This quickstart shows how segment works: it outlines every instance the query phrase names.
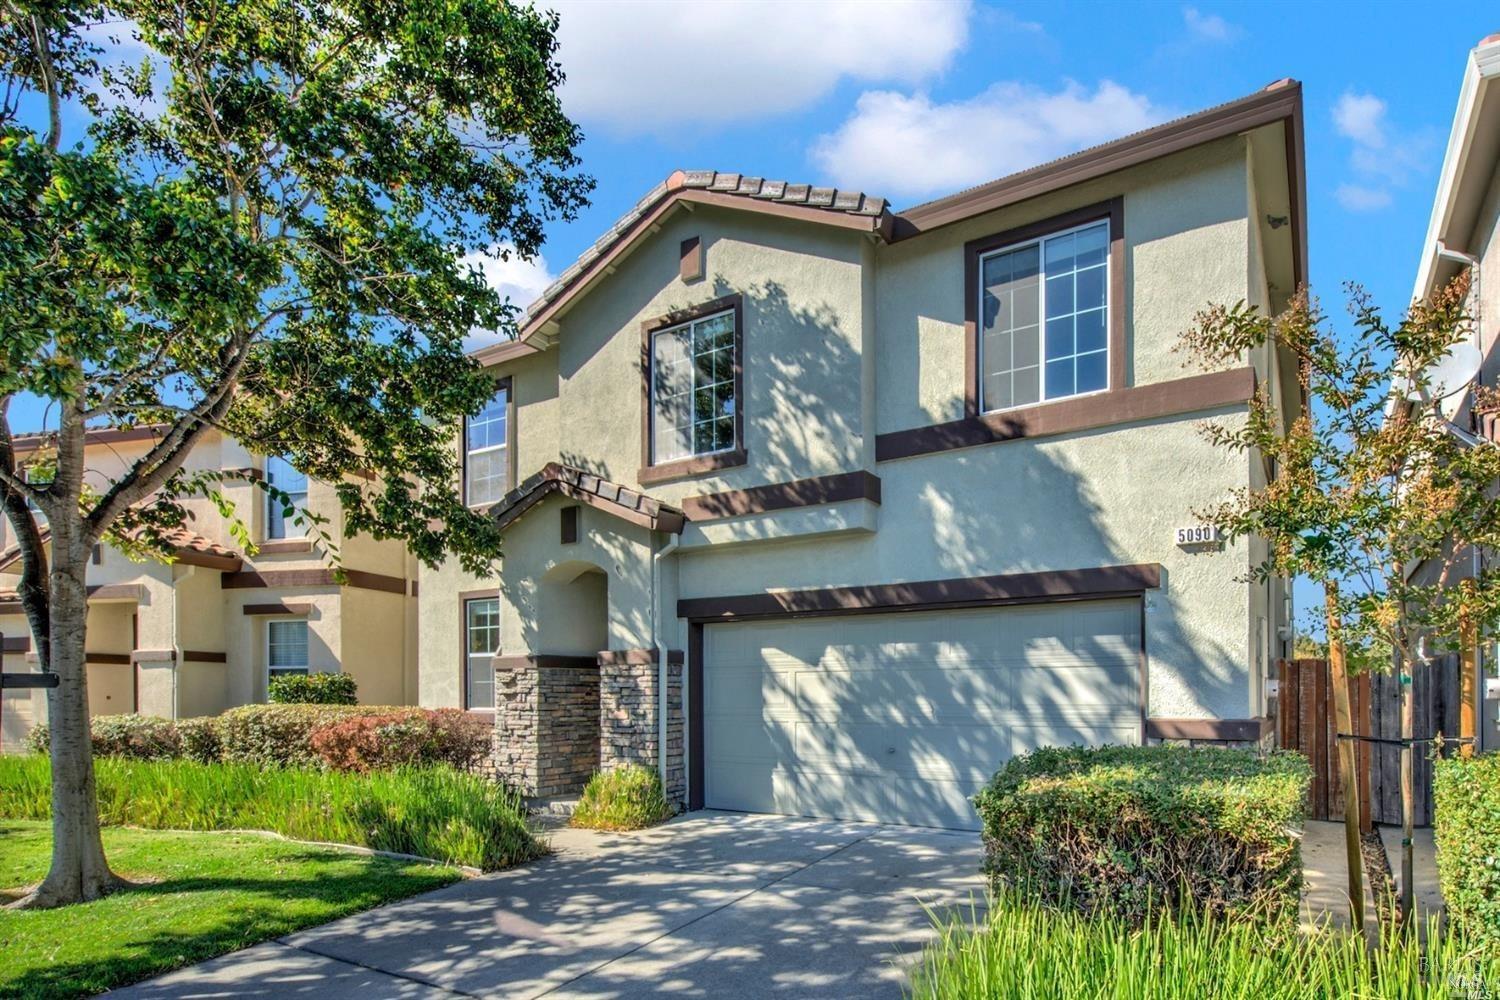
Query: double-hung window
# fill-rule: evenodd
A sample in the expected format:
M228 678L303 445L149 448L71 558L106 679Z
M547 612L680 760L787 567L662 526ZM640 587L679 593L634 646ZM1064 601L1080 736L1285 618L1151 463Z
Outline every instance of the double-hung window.
M300 620L271 620L267 622L267 663L269 676L295 673L306 674L309 666L308 622Z
M737 377L736 310L732 308L653 332L650 336L651 464L731 451L737 447Z
M510 384L502 381L496 392L479 412L465 420L465 502L469 506L493 504L502 498L509 486L509 406Z
M467 599L464 604L465 644L465 707L472 709L492 709L494 705L494 678L493 657L499 652L500 626L498 598Z
M294 468L287 459L278 456L268 458L266 465L267 482L285 495L285 500L273 494L267 493L266 538L271 539L287 539L298 509L306 507L308 492L308 481L306 475ZM292 510L291 516L286 512Z
M979 332L980 410L988 412L1106 390L1109 376L1108 309L1110 222L1105 219L985 253L979 258Z

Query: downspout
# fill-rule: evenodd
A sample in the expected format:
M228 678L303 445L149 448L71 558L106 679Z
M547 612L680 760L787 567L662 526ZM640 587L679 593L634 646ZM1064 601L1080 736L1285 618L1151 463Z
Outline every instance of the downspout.
M181 577L174 577L172 588L172 631L171 635L172 659L172 717L174 721L180 718L179 697L179 679L182 657L179 641L180 585L195 574L196 566L186 566Z
M652 639L656 651L658 671L658 768L664 792L667 788L667 737L669 704L668 685L669 671L668 650L662 636L661 624L664 619L661 606L661 568L662 560L676 551L680 542L680 535L672 534L667 544L653 553L652 570Z

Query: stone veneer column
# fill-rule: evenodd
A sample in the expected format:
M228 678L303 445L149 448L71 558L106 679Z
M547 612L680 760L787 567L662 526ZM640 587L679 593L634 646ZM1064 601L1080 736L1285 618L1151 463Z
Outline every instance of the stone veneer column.
M578 793L600 762L599 674L597 666L584 657L529 656L523 664L497 667L495 674L496 707L492 757L494 777L527 796L557 796Z
M494 681L495 709L492 755L496 779L527 796L537 795L539 773L538 720L537 712L539 683L537 671L530 666L519 668L496 668Z
M655 769L658 765L658 668L654 649L604 652L599 660L600 769L609 770L633 764ZM682 710L683 657L680 651L669 651L668 686L667 769L666 791L668 799L682 806L685 800L686 786L683 753L684 724Z

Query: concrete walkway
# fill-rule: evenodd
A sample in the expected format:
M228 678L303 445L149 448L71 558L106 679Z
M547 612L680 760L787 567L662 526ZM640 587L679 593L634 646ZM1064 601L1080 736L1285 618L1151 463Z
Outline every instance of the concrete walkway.
M1304 827L1301 848L1303 867L1303 884L1301 906L1301 925L1304 931L1326 924L1341 927L1350 927L1351 908L1348 887L1348 866L1345 828L1342 822L1307 820ZM1374 928L1375 912L1370 886L1365 885L1366 924Z
M701 811L655 829L633 834L601 834L564 829L553 835L556 855L525 867L481 877L228 955L119 992L120 996L162 998L270 996L353 998L482 996L576 998L642 997L667 992L680 997L900 997L907 966L933 932L925 903L948 915L983 906L977 834Z

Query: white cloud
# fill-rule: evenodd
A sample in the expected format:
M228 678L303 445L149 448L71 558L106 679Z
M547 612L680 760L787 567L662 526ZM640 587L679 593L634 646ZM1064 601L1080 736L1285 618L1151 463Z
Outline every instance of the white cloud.
M520 258L512 244L502 243L487 252L478 252L465 255L459 262L478 268L489 285L519 309L526 309L557 277L549 270L545 257L539 254L530 261ZM501 337L494 332L475 329L465 341L465 348L470 351L501 341Z
M1336 131L1350 142L1349 163L1350 178L1334 190L1337 200L1347 210L1355 212L1377 212L1393 204L1394 190L1404 187L1427 166L1428 153L1434 138L1428 134L1407 134L1388 121L1388 104L1374 94L1345 91L1334 106L1331 113Z
M1389 190L1350 183L1344 183L1339 185L1335 192L1335 196L1341 205L1348 210L1356 212L1367 212L1382 209L1390 205L1392 201L1392 196Z
M924 93L908 95L891 91L868 91L860 97L852 114L838 129L815 140L810 157L835 183L894 198L944 193L1021 170L1149 126L1170 117L1168 112L1144 97L1106 79L1092 91L1072 81L1055 93L1017 82L997 83L971 99L936 104Z
M1343 94L1332 111L1337 132L1359 145L1371 149L1380 149L1386 145L1385 124L1387 105L1384 100L1369 94L1356 94L1351 91Z
M793 111L818 101L844 79L914 85L944 70L966 41L972 9L970 0L888 0L882 3L842 0L803 4L724 0L706 6L697 0L647 0L635 3L598 3L587 0L552 0L548 5L560 12L559 59L568 78L561 92L565 110L580 122L627 134L660 133L679 127L711 127Z
M1183 11L1183 18L1190 34L1196 39L1212 42L1229 42L1235 40L1242 33L1238 26L1231 24L1219 15L1204 14L1194 7L1185 7Z

